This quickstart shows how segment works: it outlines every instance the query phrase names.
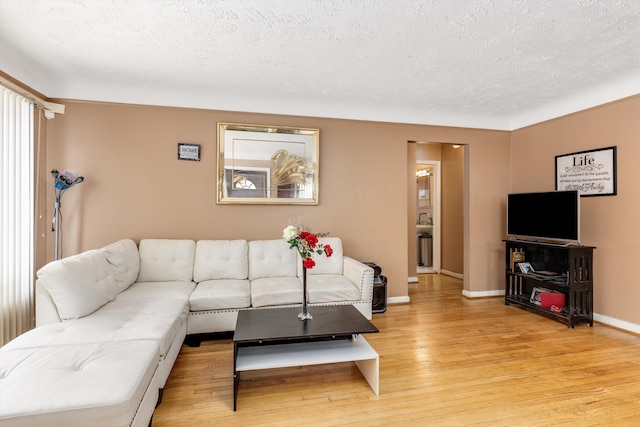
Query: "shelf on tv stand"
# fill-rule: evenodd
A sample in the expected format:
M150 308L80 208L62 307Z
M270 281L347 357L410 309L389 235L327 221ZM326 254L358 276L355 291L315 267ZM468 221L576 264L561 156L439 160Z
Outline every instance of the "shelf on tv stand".
M559 312L555 312L550 309L543 308L539 306L530 303L530 295L519 295L517 296L509 296L507 305L513 304L522 308L543 316L568 324L569 318L567 311Z
M579 242L564 242L552 241L532 239L521 239L516 237L516 238L508 240L509 241L525 243L529 244L533 244L553 246L560 247L566 247L575 246L582 247L582 244Z
M553 283L561 285L563 284L567 284L567 278L566 274L557 273L552 275L546 274L539 274L534 271L529 273L514 273L516 274L520 274L527 278L535 279L547 283Z

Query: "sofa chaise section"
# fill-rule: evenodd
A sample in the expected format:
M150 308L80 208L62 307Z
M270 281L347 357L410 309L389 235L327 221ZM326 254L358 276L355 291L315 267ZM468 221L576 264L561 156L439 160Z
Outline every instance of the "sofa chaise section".
M84 354L84 349L98 346L97 354L101 354L103 374L115 381L113 386L129 392L129 403L133 403L137 411L131 415L123 403L104 403L129 421L103 425L148 425L167 379L186 335L186 325L189 309L188 300L196 285L192 282L195 241L147 239L141 241L139 249L132 240L122 240L98 250L89 251L50 263L38 271L36 311L39 326L16 338L2 348L1 369L13 372L34 372L43 369L37 362L39 358L49 360L49 353L66 355L67 362L83 371L88 362L95 367L97 362ZM54 390L62 395L75 392L68 389L79 374L75 373L71 379L63 377L57 386L54 381L42 384L43 392L29 404L25 403L20 416L15 416L12 422L18 423L37 415L46 404L65 421L77 415L79 420L65 425L102 425L92 417L103 417L82 400L76 406L64 404L59 408L53 397L46 394ZM119 378L126 369L119 369L121 363L127 364L129 348L136 348L138 356L132 355L131 359L138 372L152 371L152 378L130 376L137 382L118 385ZM109 388L98 389L100 377L95 374L82 376L87 395L103 395L106 402L113 396ZM25 358L18 371L6 365L5 354L7 358L19 359L21 353ZM136 402L138 389L133 386L143 387L143 398ZM0 419L11 414L4 407L0 413ZM3 390L11 384L1 379L0 386ZM145 360L150 362L149 367L142 368ZM36 362L36 369L31 369L32 360ZM59 372L67 372L63 365Z
M157 342L143 340L133 340L121 342L110 341L63 345L17 348L11 349L3 347L0 351L0 387L3 391L0 401L0 426L13 427L47 426L52 427L86 426L97 427L148 427L160 392L155 384L159 353Z

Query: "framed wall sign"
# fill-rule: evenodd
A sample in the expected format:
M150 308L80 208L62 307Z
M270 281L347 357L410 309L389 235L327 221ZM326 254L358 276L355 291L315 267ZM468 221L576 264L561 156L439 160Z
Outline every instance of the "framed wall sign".
M616 146L603 148L555 156L556 190L577 190L581 196L598 196L617 195L616 174Z
M178 143L178 159L183 160L200 161L200 144Z
M218 153L217 204L292 204L317 205L319 188L319 130L315 129L227 123L218 123Z

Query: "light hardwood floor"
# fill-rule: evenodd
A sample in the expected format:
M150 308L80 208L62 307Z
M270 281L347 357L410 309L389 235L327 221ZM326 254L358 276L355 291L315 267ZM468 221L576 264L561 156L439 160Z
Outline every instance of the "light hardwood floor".
M419 283L409 285L410 304L391 305L384 314L374 314L373 321L381 333L368 335L367 339L380 355L380 396L375 395L355 365L350 363L250 372L241 374L237 412L233 412L232 339L205 341L200 348L183 347L166 386L162 403L155 411L153 426L394 426L640 426L640 337L597 323L591 328L583 323L572 330L557 322L504 304L502 298L468 299L461 296L461 281L444 275L419 275Z

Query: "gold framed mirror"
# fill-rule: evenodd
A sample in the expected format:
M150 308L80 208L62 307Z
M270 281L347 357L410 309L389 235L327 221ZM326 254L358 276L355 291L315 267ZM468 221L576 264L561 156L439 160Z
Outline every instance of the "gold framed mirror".
M288 204L317 205L319 189L319 129L227 123L218 123L217 134L217 204Z

